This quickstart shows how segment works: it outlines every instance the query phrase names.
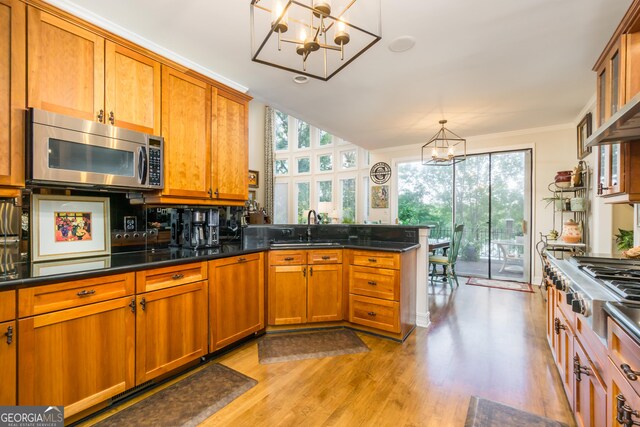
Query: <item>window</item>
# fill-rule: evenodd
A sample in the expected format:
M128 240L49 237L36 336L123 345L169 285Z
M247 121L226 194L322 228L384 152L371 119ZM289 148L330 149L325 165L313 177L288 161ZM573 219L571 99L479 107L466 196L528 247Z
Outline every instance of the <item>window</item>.
M310 159L309 157L302 157L297 159L297 172L298 174L309 173L311 172Z
M307 222L307 218L305 214L310 208L310 182L298 182L296 185L297 217L297 224L303 224Z
M341 199L341 217L343 223L354 223L356 218L356 178L340 179Z
M298 148L301 149L306 148L310 148L311 143L310 142L310 128L309 124L303 121L298 120Z
M275 140L275 150L280 151L287 150L289 145L288 144L288 115L278 111L276 111L275 116L275 131L276 135Z
M325 202L332 202L332 187L333 181L318 181L318 203Z
M357 161L356 150L353 150L349 151L345 151L341 152L341 167L344 169L351 169L356 167L357 163Z
M325 172L332 171L333 169L332 158L334 157L330 154L325 154L318 156L318 158L319 172Z
M288 183L274 183L274 224L288 224Z
M333 136L330 134L322 130L320 130L320 138L319 145L322 146L327 146L332 144L333 142Z
M288 160L286 159L278 159L274 161L276 162L274 167L275 175L287 175L289 172Z

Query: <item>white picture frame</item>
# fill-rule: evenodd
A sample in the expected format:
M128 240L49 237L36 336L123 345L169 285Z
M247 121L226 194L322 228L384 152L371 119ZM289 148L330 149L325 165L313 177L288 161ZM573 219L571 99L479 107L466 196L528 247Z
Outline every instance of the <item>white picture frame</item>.
M31 200L31 261L40 261L109 255L111 251L109 212L109 199L104 197L89 197L33 194Z

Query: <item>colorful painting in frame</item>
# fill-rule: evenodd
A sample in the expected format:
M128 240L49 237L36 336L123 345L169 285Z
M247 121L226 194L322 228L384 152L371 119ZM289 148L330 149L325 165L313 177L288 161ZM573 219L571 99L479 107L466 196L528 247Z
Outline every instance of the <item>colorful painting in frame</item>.
M249 170L248 177L248 186L251 188L258 188L259 186L259 172L257 171Z
M371 208L378 209L385 208L389 207L389 185L381 185L379 186L371 186Z
M111 251L109 229L109 199L101 197L87 197L33 194L31 202L31 261L38 261L109 255Z

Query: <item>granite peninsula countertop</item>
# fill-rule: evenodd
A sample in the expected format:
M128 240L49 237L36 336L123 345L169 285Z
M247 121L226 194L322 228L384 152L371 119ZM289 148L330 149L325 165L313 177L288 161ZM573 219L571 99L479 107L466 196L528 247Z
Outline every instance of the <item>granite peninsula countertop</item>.
M7 290L69 280L74 280L102 275L121 273L145 269L162 267L243 255L270 250L303 249L356 249L395 252L406 252L419 248L421 244L409 242L400 242L363 239L352 240L342 239L308 241L292 240L265 241L261 239L245 239L245 242L226 243L217 248L194 251L177 248L170 248L117 253L106 256L57 261L39 262L20 261L12 264L12 269L3 268L4 274L0 274L0 290Z

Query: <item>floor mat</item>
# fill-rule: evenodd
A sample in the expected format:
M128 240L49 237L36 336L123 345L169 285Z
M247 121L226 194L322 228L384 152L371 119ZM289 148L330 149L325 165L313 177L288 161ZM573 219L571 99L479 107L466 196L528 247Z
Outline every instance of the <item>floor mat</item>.
M520 427L524 426L531 427L568 427L566 424L533 414L505 405L489 400L480 398L472 395L464 427Z
M469 285L478 286L501 289L532 293L534 292L531 284L527 283L499 280L498 280L470 277L466 284Z
M296 360L325 357L364 352L368 352L369 348L362 341L353 330L343 329L333 329L335 330L309 332L290 334L272 334L264 336L258 343L259 363L265 364Z
M212 364L178 382L103 420L95 425L100 427L117 426L196 426L251 388L256 385L257 381L223 365L217 364Z

